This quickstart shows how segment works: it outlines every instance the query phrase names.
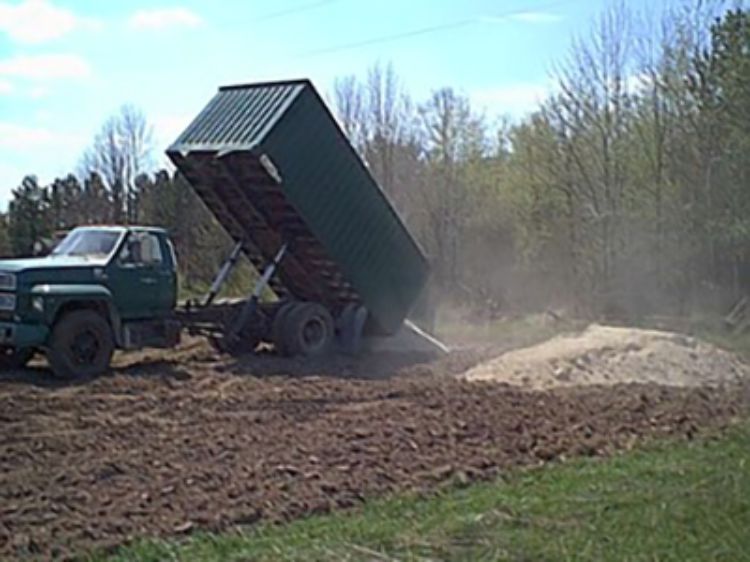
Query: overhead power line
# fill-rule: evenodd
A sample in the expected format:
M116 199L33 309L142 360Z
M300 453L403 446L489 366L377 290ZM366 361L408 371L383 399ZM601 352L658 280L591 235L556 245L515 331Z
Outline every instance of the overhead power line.
M302 56L315 56L323 54L328 54L356 48L389 42L431 33L444 30L462 27L476 23L477 19L461 20L409 31L383 36L361 41L314 50L303 53Z
M532 11L545 10L568 2L563 1L532 8L518 9L504 13L468 18L422 28L415 29L381 36L354 42L316 49L301 53L300 57L310 57L334 53L380 44L386 43L447 30L460 28L481 23L495 23L528 13Z

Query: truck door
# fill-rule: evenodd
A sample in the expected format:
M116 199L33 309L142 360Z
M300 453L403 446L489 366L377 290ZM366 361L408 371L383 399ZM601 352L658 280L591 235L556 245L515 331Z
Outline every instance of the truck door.
M164 253L158 236L148 231L139 232L130 232L107 272L108 286L113 295L116 306L123 320L142 319L157 317L169 311L173 304L169 297L172 280L172 269L168 258Z

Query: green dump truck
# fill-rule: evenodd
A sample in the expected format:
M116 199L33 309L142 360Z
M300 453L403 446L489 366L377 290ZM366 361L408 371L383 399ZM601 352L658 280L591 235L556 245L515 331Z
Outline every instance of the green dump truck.
M223 87L166 153L236 243L234 250L219 271L208 295L200 302L177 307L177 262L167 232L158 228L111 226L76 228L45 258L0 260L0 362L6 366L22 366L35 352L45 353L55 374L64 377L91 376L107 370L114 349L175 346L183 329L207 335L221 351L253 350L264 341L284 355L320 355L336 348L355 353L363 333L386 335L398 330L424 287L429 272L426 258L308 80ZM241 252L245 254L261 275L246 300L218 304L216 297ZM268 286L278 298L262 303L259 295Z

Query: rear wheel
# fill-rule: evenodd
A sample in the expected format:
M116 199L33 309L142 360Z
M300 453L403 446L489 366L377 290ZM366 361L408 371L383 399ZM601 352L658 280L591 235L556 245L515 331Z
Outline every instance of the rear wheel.
M78 310L66 314L56 323L52 333L49 349L47 356L53 371L56 376L67 379L72 379L100 375L108 369L114 349L114 342L111 328L105 319L95 311L87 310Z
M245 321L243 325L239 326L237 325L240 320L243 313L242 306L233 311L226 320L224 328L224 334L222 338L217 341L219 350L233 354L239 354L247 352L253 352L260 343L263 332L264 319L260 313L256 310Z
M297 303L284 320L284 349L288 355L299 355L310 357L323 355L329 352L334 338L334 324L330 312L323 306L317 303Z
M34 355L34 349L30 348L2 348L0 351L0 370L10 370L24 368Z
M271 338L276 350L279 355L287 355L288 352L286 346L286 329L287 319L298 303L292 302L288 302L281 305L274 315L271 330Z
M343 310L337 321L338 339L341 350L345 353L351 355L356 355L362 350L362 334L367 318L367 311L365 307L356 303L349 303Z

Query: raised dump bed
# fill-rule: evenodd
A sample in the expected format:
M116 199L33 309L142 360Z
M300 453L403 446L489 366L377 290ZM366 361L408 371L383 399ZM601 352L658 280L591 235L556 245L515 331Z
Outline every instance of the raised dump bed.
M259 270L287 243L287 251L270 286L280 298L321 303L336 319L351 303L366 307L370 332L389 334L398 330L425 285L429 270L425 257L309 80L299 80L222 87L166 153L227 231Z

